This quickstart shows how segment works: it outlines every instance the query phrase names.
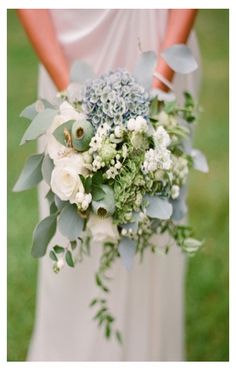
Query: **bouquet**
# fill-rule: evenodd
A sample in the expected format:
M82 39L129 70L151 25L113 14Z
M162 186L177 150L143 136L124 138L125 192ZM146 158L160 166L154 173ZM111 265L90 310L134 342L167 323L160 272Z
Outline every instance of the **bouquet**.
M58 273L66 263L70 268L81 262L85 256L89 256L92 242L99 244L101 251L99 267L95 274L95 280L103 295L92 300L90 306L97 307L96 319L108 339L114 335L120 343L122 339L120 331L114 328L115 320L107 305L107 296L109 292L107 272L117 258L121 258L126 269L131 270L135 254L139 254L141 261L146 250L150 249L154 253L167 253L174 241L182 251L192 255L201 247L202 241L196 240L190 227L183 224L182 220L187 210L185 195L186 183L190 168L195 168L204 172L208 170L206 159L200 151L192 148L192 131L197 110L197 106L189 92L184 92L184 103L179 105L173 92L166 93L151 88L152 79L157 57L153 51L141 54L132 74L123 68L112 71L96 77L89 65L82 61L75 61L71 71L71 82L66 91L58 93L52 103L42 99L24 109L21 115L31 121L21 141L21 145L45 134L46 144L44 152L29 157L13 190L20 191L36 186L42 179L49 185L46 197L50 207L50 214L36 226L33 233L32 254L35 258L43 257L46 253L49 244L57 229L69 240L66 246L53 246L48 253L52 261L53 270ZM174 71L181 73L190 73L198 67L187 45L176 45L163 51L162 56ZM170 237L168 245L163 247L157 246L152 242L152 235L168 233Z

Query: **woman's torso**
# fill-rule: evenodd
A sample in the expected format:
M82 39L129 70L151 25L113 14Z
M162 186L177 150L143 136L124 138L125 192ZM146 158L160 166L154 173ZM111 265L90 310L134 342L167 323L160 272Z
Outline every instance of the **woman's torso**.
M100 73L112 68L121 67L127 67L131 72L140 52L140 47L143 51L150 50L158 51L165 34L168 13L168 9L77 9L73 10L55 9L50 10L53 22L60 42L64 50L67 59L71 62L78 58L87 62L92 66L96 73Z

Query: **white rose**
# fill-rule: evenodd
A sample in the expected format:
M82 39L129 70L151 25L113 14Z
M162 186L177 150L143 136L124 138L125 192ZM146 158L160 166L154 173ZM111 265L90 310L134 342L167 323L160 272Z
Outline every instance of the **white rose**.
M54 167L51 177L51 186L52 190L61 200L66 201L70 200L70 204L75 202L75 197L77 192L84 192L84 188L79 176L75 168L66 165L62 163Z
M81 174L85 176L88 174L88 170L85 166L83 155L77 152L72 149L70 149L66 156L56 159L54 159L54 162L55 166L68 167L72 168L78 173L76 174Z
M92 240L95 242L111 242L116 243L119 237L118 229L117 229L116 225L113 224L112 219L111 217L105 218L101 218L98 216L94 214L90 214L87 224L87 228L89 229L92 236Z

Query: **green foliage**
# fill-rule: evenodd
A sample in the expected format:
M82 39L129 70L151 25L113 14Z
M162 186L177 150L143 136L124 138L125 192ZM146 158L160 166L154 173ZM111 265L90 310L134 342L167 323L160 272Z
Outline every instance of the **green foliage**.
M26 161L24 165L23 169L13 189L14 192L18 192L20 191L29 189L37 185L42 179L42 173L41 168L44 155L45 154L34 154L36 155L31 155Z
M65 256L66 261L68 265L68 266L73 267L74 267L74 262L71 251L69 250L67 250Z
M38 223L34 230L33 235L33 239L32 250L31 252L33 257L38 258L39 258L45 255L47 247L50 241L54 235L56 231L57 219L57 213L54 214L49 216L48 216Z
M53 170L54 166L54 164L52 160L47 153L44 157L42 164L42 168L41 169L43 178L46 182L49 186L50 185L51 179L51 174Z
M66 128L71 135L71 130L73 125L75 122L75 120L69 120L64 123L54 130L53 134L57 141L63 145L66 145L65 130Z
M81 233L83 228L84 223L82 218L80 217L79 213L75 204L69 204L69 203L62 209L58 222L58 227L61 233L71 241L73 241L80 236Z
M49 127L51 125L54 118L57 113L55 109L48 108L38 113L34 118L27 129L23 136L20 145L24 144L28 141L30 141L36 139L44 133Z

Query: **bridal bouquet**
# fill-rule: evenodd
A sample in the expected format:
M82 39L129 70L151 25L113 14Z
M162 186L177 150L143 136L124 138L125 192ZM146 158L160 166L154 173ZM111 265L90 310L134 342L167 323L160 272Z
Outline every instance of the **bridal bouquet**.
M58 273L65 264L72 267L90 253L91 244L96 242L101 248L100 264L95 275L96 283L105 295L93 299L90 305L98 308L95 318L104 329L106 337L110 338L113 333L121 343L121 332L112 329L115 320L108 308L106 295L109 291L107 272L116 258L120 257L127 269L131 269L135 254L139 254L141 260L146 249L159 253L167 253L173 241L185 252L193 254L203 243L194 239L192 229L181 222L187 210L185 199L185 187L189 172L192 167L207 172L207 163L202 153L192 148L191 141L192 129L195 120L196 106L190 94L185 91L182 105L177 102L174 93L165 93L151 88L153 74L157 59L154 52L144 52L140 57L132 74L124 69L114 70L97 77L86 63L78 61L73 65L71 73L71 83L66 91L58 94L52 103L42 99L24 109L21 116L29 119L30 123L22 139L21 144L45 135L46 145L44 152L29 157L13 190L20 191L36 186L42 179L49 185L46 197L50 207L50 214L37 225L33 233L32 256L38 258L45 256L49 244L57 229L69 240L66 246L54 246L50 248L49 255L53 262L53 270ZM189 73L195 70L197 65L189 49L183 45L176 45L162 52L162 56L175 72ZM156 234L168 233L170 237L168 245L163 247L157 246L153 243L152 236Z

